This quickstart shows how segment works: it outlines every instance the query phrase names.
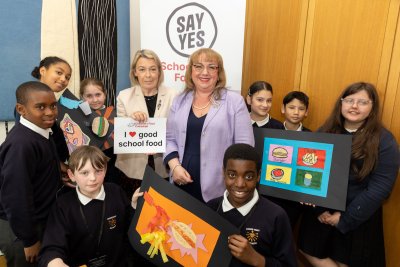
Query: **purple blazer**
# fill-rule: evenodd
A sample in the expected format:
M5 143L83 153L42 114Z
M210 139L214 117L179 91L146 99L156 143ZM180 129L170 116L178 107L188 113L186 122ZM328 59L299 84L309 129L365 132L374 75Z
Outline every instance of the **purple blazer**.
M237 143L246 143L254 146L254 135L248 110L242 97L239 93L225 89L221 90L221 99L216 101L211 107L208 113L203 126L200 143L201 163L201 169L200 180L203 198L206 202L214 198L222 196L225 189L223 174L223 157L226 149L231 145ZM193 91L186 93L182 93L175 98L172 105L167 121L166 146L166 151L164 157L175 151L179 153L179 161L182 162L185 147L188 117L191 109L193 98Z

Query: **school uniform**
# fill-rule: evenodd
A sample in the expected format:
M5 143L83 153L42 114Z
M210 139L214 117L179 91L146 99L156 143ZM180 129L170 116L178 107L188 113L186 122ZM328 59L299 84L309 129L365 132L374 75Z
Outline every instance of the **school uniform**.
M302 123L300 123L299 127L294 131L298 131L311 132L311 130L305 127L304 127ZM286 125L286 121L284 121L283 124L285 130L290 130L288 129L287 129Z
M59 160L54 142L52 138L50 129L42 129L29 121L21 117L20 122L15 125L0 148L0 249L5 253L8 266L25 266L26 262L23 247L29 247L41 240L41 230L44 226L51 206L54 201L56 193L61 184L61 176ZM16 254L8 255L14 250ZM14 258L15 262L10 260Z
M251 120L252 126L256 128L260 128L279 129L285 129L282 122L279 121L273 118L268 114L268 115L265 119L261 121L257 121Z
M289 221L285 212L279 206L260 196L255 189L253 197L248 203L239 208L234 208L227 199L228 193L226 190L223 196L212 200L207 203L208 206L215 210L223 217L239 228L240 234L248 239L253 248L265 258L266 266L283 266L288 267L297 265L292 236ZM233 257L230 266L248 266L237 259Z
M68 149L63 132L60 127L59 123L56 121L51 128L52 134L52 139L53 139L56 146L57 153L59 158L61 162L65 162L67 161L69 157L69 153ZM21 117L19 113L16 112L16 109L14 109L14 112L15 124L19 123ZM60 105L58 101L57 105Z
M363 266L385 266L385 252L383 236L382 211L382 205L384 200L388 198L396 180L399 168L399 164L400 158L398 145L392 134L387 130L382 127L380 138L378 157L374 170L361 181L359 181L354 172L350 170L346 203L347 203L346 210L341 213L339 224L335 227L320 223L317 218L322 213L327 209L319 208L313 209L305 213L299 230L299 248L306 253L319 258L324 258L328 257L353 267ZM360 160L355 162L359 167L364 163ZM343 130L343 134L352 134L344 130Z
M81 194L78 189L64 194L58 197L49 217L44 235L40 257L40 266L46 266L52 260L56 258L61 258L68 266L79 266L85 264L89 266L101 266L125 266L129 246L127 236L127 231L131 220L133 216L133 209L129 201L122 190L119 186L111 183L105 183L96 199L91 199Z

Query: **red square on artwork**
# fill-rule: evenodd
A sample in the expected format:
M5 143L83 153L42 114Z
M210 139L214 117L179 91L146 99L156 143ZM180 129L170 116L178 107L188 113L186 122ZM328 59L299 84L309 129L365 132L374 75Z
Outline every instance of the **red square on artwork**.
M317 168L324 169L325 162L326 158L326 152L325 150L321 150L309 148L299 148L298 150L297 161L297 165L300 166L304 166L313 168Z

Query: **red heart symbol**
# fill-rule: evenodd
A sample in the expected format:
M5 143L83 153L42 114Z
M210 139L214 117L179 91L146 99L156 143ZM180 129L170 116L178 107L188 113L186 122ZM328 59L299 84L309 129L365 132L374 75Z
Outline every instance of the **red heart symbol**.
M129 134L132 138L133 137L136 135L136 132L129 132Z

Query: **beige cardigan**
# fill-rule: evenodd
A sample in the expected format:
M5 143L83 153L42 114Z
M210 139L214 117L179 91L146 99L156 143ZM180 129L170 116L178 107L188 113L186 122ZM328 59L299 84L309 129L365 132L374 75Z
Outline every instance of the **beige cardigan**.
M133 112L140 111L146 113L149 117L143 93L139 85L120 91L117 97L117 117L130 117ZM142 180L143 178L145 168L148 161L148 155L132 153L133 154L118 154L115 165L119 169L128 177ZM168 116L173 99L178 93L175 89L167 88L162 85L158 89L158 93L154 118L163 118ZM157 173L162 177L168 177L168 173L163 163L163 155L160 153L154 155L155 168Z

